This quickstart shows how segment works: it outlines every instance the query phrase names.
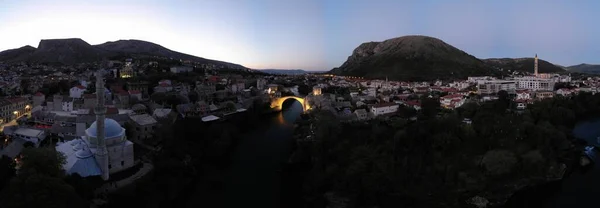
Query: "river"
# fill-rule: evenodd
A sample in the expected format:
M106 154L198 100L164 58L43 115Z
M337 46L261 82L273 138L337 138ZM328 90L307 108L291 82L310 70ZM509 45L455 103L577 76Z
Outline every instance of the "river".
M296 101L291 102L285 101L283 111L273 117L267 127L250 133L241 140L234 151L232 158L232 163L224 179L222 203L223 207L239 208L244 207L277 208L281 207L281 171L283 164L288 158L291 153L292 143L293 125L303 112L302 105Z
M596 162L593 167L584 171L580 170L576 170L562 181L551 183L540 186L527 189L519 192L515 194L516 200L512 199L510 201L518 203L507 205L511 207L544 207L548 208L569 207L596 207L598 203L596 197L600 196L600 156L597 151L588 151L588 155L594 158ZM574 136L585 141L589 144L597 143L596 139L600 134L600 119L578 123L573 131Z

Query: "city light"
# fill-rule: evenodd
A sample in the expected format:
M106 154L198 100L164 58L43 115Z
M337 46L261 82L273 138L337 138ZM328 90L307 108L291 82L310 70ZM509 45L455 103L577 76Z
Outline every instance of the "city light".
M25 108L25 109L29 109L30 107L30 105L26 105Z
M18 111L14 111L13 114L16 115L18 114Z

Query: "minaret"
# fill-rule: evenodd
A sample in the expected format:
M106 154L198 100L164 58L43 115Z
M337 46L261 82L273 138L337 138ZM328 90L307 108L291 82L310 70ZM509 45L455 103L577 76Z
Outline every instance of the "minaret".
M534 76L537 77L538 77L538 58L537 54L535 54L534 65Z
M109 176L108 159L108 152L106 148L105 139L105 134L104 127L106 108L104 104L104 95L105 91L103 79L103 75L100 70L96 74L96 89L97 105L94 110L96 117L96 121L97 133L96 131L97 139L97 148L95 154L95 158L102 172L101 176L103 180L108 180Z

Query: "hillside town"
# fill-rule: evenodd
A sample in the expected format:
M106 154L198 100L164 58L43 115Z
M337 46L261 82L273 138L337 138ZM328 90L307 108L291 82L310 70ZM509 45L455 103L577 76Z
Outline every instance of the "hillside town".
M147 156L162 149L163 144L157 136L157 132L180 119L196 118L206 123L222 121L253 108L264 106L273 111L281 111L285 101L294 100L301 102L305 111L322 110L331 112L341 122L351 122L384 119L400 115L416 120L424 99L435 100L442 109L456 109L468 103L481 103L496 100L503 96L514 101L510 109L518 112L536 101L561 96L566 97L582 92L596 93L600 86L598 77L591 77L575 80L566 74L538 73L537 64L533 67L533 73L500 78L491 76L469 77L465 80L440 80L428 82L406 82L324 74L274 75L246 69L227 69L211 65L200 65L183 61L173 64L127 58L110 62L67 67L29 64L0 64L2 79L0 90L3 96L0 101L0 122L3 138L0 148L0 155L8 157L18 163L25 147L46 147L54 145L57 151L63 153L68 161L62 165L67 174L77 174L83 177L98 176L105 180L115 177L112 187L101 186L99 192L109 192L132 183L153 168ZM97 134L99 128L106 128L106 133L102 135ZM465 123L470 123L472 118L463 118ZM100 153L107 151L107 156Z
M208 122L224 118L233 113L242 112L251 107L256 99L269 103L281 97L290 96L305 98L311 107L329 110L345 121L364 120L395 115L402 106L419 111L422 97L438 99L441 108L454 109L470 102L483 102L496 100L503 92L516 102L515 110L523 110L534 101L559 96L568 96L581 92L597 93L600 86L597 76L573 81L567 74L538 73L537 66L532 66L534 74L497 78L489 76L473 77L464 80L421 82L405 82L385 80L368 80L357 77L348 77L323 74L312 74L289 76L261 74L257 75L223 74L214 66L197 66L186 64L164 68L161 73L177 75L201 71L196 79L183 81L164 79L154 82L133 78L141 76L149 70L160 71L155 60L144 63L127 59L120 61L112 61L101 72L109 81L103 94L106 101L107 117L115 120L121 125L132 125L132 139L141 141L152 137L152 131L160 120L182 117L199 117ZM94 71L90 69L93 65L73 67L55 67L20 64L13 65L3 64L0 68L2 76L0 91L4 96L1 100L0 124L5 134L12 135L20 129L27 129L68 140L84 136L85 130L96 119L93 110L98 101L94 85ZM48 87L60 83L67 83L68 90L51 92ZM19 151L9 152L3 150L2 154L15 157ZM31 140L37 146L45 138Z

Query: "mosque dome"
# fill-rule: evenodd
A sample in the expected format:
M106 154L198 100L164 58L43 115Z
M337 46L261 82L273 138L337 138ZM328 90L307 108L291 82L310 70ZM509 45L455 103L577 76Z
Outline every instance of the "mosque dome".
M75 155L76 157L82 159L91 157L93 155L92 152L88 149L82 149L77 151L76 150Z
M106 118L104 121L104 125L105 139L108 139L123 136L125 133L125 129L117 122L115 120ZM86 134L91 137L97 137L97 122L95 122L91 124L91 126L86 130Z

